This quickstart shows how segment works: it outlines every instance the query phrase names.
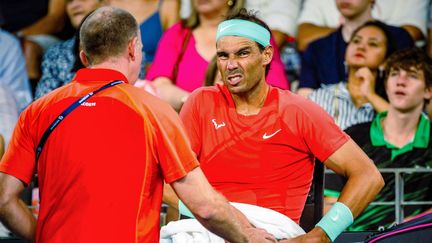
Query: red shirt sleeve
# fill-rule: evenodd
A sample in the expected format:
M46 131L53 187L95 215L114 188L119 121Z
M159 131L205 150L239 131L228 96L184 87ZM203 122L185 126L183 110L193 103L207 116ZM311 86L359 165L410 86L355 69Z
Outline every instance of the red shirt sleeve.
M29 116L31 115L29 111L31 108L31 106L22 112L15 128L11 139L6 152L3 157L0 164L0 171L13 176L19 179L25 183L29 184L32 178L33 174L35 170L35 150L36 146L33 139L30 129L36 127L32 123L33 119Z
M189 141L182 125L182 123L177 114L171 107L160 106L158 110L158 116L155 122L156 130L156 153L167 184L182 178L190 171L199 165L195 155L191 149Z
M182 107L180 113L180 117L185 127L186 132L190 140L192 149L197 155L199 157L201 150L201 145L202 141L200 128L201 126L200 124L201 120L199 114L199 110L198 104L201 104L202 100L202 93L197 90L190 95L187 100Z
M349 136L340 129L335 123L332 117L320 107L316 104L309 100L302 98L301 104L299 104L299 112L297 112L296 117L299 135L302 137L306 145L309 149L319 160L323 162L344 144L349 140Z

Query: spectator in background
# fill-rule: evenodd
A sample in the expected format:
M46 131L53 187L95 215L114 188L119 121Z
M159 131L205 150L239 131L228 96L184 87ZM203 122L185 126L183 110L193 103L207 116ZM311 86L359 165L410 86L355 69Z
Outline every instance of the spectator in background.
M281 48L285 42L288 36L292 37L296 36L297 26L297 20L300 10L302 0L292 0L288 1L284 0L246 0L245 4L245 8L252 10L257 10L257 16L265 22L270 28L272 32L272 36L274 37L277 47Z
M426 48L427 46L427 52L430 58L431 57L432 59L432 0L429 5L428 11L427 34L427 43Z
M370 21L355 30L349 43L345 54L348 70L348 79L339 83L325 86L314 91L308 96L311 100L317 103L333 117L337 125L344 129L350 126L372 120L376 111L380 112L385 111L388 107L384 92L382 72L386 58L394 52L394 44L385 28L385 25L377 21Z
M302 0L245 0L245 8L249 10L257 10L257 16L265 22L269 26L272 31L272 34L275 40L277 47L282 47L288 36L296 37L297 25L297 18L300 11L301 4ZM181 17L185 19L190 16L191 8L190 4L192 0L181 0Z
M432 61L422 50L415 48L395 52L388 60L386 67L386 78L385 85L390 104L388 111L379 113L373 121L353 126L346 130L347 134L357 143L374 162L378 168L432 168L432 144L431 137L432 133L430 121L422 111L425 105L432 97ZM349 230L377 230L379 226L388 226L395 221L395 214L394 205L370 205L354 222ZM426 173L403 173L403 201L432 201L432 178ZM395 200L395 179L393 173L383 173L386 184L375 200L379 202ZM404 217L410 217L431 209L431 205L403 205ZM327 190L332 190L333 194L326 197L326 202L330 203L336 200L343 184L338 183L337 176L330 181Z
M154 63L147 74L146 79L152 82L160 91L161 98L167 101L177 110L179 110L191 91L204 85L204 74L210 61L215 56L214 38L217 26L228 12L235 11L244 6L244 0L228 1L229 2L212 0L206 2L190 0L192 13L187 18L178 23L167 31L162 38L156 54ZM182 1L182 8L184 7Z
M348 43L354 30L368 21L373 20L372 14L374 9L379 8L373 0L331 0L336 2L337 8L345 22L336 30L332 32L327 36L319 39L311 43L301 57L301 66L300 79L298 94L305 96L309 94L315 89L319 88L325 84L333 84L338 83L347 79L347 75L345 59L345 51ZM414 43L406 30L400 27L396 27L387 25L383 25L393 40L396 49L401 49L414 46Z
M110 6L118 7L124 9L132 14L137 20L139 24L141 33L141 39L143 43L143 58L142 67L139 78L144 79L146 73L153 61L159 41L165 31L175 24L179 19L179 10L180 12L179 0L106 0Z
M302 0L245 0L245 8L249 10L255 10L258 17L268 24L268 25L272 31L272 35L276 45L280 51L281 60L282 60L287 78L290 82L290 88L295 89L298 85L298 77L300 64L298 52L296 50L296 44L294 38L297 34L297 19L300 11ZM190 14L190 6L191 0L182 0L181 13L182 18L187 18ZM280 56L277 52L276 56Z
M387 24L404 28L410 35L414 41L423 40L426 36L426 24L428 4L428 0L412 0L408 1L404 0L369 0L374 6L372 13L373 18L381 21ZM335 31L339 26L343 25L346 21L339 11L334 0L305 0L303 8L300 13L298 24L298 48L302 53L312 41L323 37ZM347 7L361 0L340 0L341 4Z
M2 134L0 134L0 161L4 153L5 148L5 144Z
M41 68L42 72L42 76L36 87L35 96L36 99L45 95L53 90L62 86L70 82L75 74L76 73L71 70L76 59L74 53L74 49L76 44L76 37L72 37L72 38L60 43L55 44L48 49L44 55ZM68 0L66 4L66 12L73 27L78 30L81 23L88 14L102 5L102 0Z
M204 86L212 86L218 84L223 84L220 73L217 67L217 60L216 55L210 62L208 66L206 71L205 78Z
M154 62L146 77L146 79L154 82L155 86L159 88L161 98L169 102L176 110L180 109L183 103L191 92L197 88L203 86L205 79L205 73L210 61L216 55L215 42L215 38L217 26L228 14L239 11L240 8L244 6L244 0L225 1L215 0L204 1L192 0L192 13L188 19L177 24L165 33L159 45ZM282 88L286 89L290 86L285 76L283 66L278 52L276 52L269 71L268 78L269 83Z
M270 28L276 43L275 47L278 47L285 71L287 77L290 82L290 89L293 90L298 86L298 77L300 65L300 61L299 54L296 49L296 43L294 38L297 34L297 19L301 8L302 0L245 0L245 8L248 9L257 11L257 16L265 22Z
M4 147L6 149L9 143L9 141L12 135L13 130L18 119L20 111L14 97L13 98L12 93L9 88L5 86L0 83L0 133L3 137Z
M173 24L178 18L178 11L177 0L153 1L141 1L91 0L69 0L66 7L68 15L75 29L77 29L82 20L85 16L96 8L107 3L113 6L122 8L131 12L140 24L141 36L143 43L143 53L144 57L140 73L140 78L144 77L147 67L151 62L162 32ZM81 63L77 59L79 51L76 40L79 38L76 36L49 49L45 55L42 64L42 77L37 86L35 97L39 98L57 88L69 83L72 79L77 69L71 70L75 63ZM151 85L143 80L139 80L136 84L155 94L158 93ZM73 54L75 48L77 53Z
M14 98L11 94L12 94L8 88L4 86L0 82L0 161L8 145L18 118L20 112ZM8 237L10 232L0 223L0 237Z
M427 36L426 51L429 57L432 58L432 1L430 1L429 6L428 14L427 31ZM431 118L432 120L432 102L428 102L428 103L425 108L426 115L427 113L430 120Z
M0 29L0 85L3 85L10 93L13 98L13 102L16 102L18 107L18 112L20 112L32 102L32 92L30 84L27 76L25 59L22 52L19 42L13 35L4 30Z
M26 58L27 68L27 72L34 88L41 76L40 63L43 53L53 44L59 41L60 33L65 27L66 14L65 10L66 0L23 0L19 1L11 0L0 1L0 9L4 15L5 23L5 29L13 33L22 38L23 50ZM62 32L71 37L72 33Z
M28 240L39 242L116 242L156 242L159 238L159 225L163 180L171 184L181 198L205 227L231 242L265 242L270 235L247 224L241 214L234 215L233 209L222 196L212 189L201 170L195 156L192 152L178 117L171 107L157 98L131 85L135 82L139 74L142 56L138 24L132 15L122 9L103 6L91 14L84 22L80 31L82 51L79 57L92 68L79 70L73 82L37 100L22 113L11 142L0 164L0 218L16 235ZM44 131L52 123L52 119L73 102L102 87L109 87L93 96L78 109L72 109L73 114L58 119L64 120L49 137L39 157L36 149ZM41 186L41 207L37 223L30 211L20 199L20 194L30 181L36 169ZM108 137L115 138L115 144ZM115 195L109 199L106 195ZM124 166L118 163L127 162Z

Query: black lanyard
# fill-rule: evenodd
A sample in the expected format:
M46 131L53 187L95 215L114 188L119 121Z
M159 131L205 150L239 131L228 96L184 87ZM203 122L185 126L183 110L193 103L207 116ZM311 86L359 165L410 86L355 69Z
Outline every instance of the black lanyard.
M96 90L91 92L77 100L62 112L51 124L45 131L37 147L36 152L36 162L37 162L44 146L49 136L61 121L76 108L79 106L95 94L105 89L116 85L124 82L120 80L116 80L112 82L103 86Z

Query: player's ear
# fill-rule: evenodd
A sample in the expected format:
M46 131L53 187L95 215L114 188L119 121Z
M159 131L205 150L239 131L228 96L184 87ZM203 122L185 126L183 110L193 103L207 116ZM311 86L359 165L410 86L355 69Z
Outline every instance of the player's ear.
M274 50L272 45L267 46L262 52L263 56L263 65L269 65L271 61L273 56Z

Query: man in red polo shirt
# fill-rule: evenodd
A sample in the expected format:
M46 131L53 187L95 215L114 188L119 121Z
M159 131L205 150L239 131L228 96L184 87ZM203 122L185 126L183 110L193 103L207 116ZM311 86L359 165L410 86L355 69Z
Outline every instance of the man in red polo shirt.
M132 86L138 76L142 57L139 29L133 16L123 10L110 7L104 7L97 10L85 20L80 31L82 49L80 58L91 67L80 70L71 83L54 91L31 104L21 115L6 153L0 164L0 219L12 232L26 239L42 242L159 242L159 224L163 180L171 184L180 197L195 214L202 224L215 233L232 242L266 242L267 233L245 224L240 224L226 200L211 188L204 176L186 138L180 120L170 106L142 90ZM37 223L28 209L19 198L20 193L31 180L36 168L39 178L41 205ZM51 131L46 141L46 131ZM75 108L70 105L79 102ZM42 148L40 141L46 142Z
M269 44L270 30L263 22L242 10L239 14L230 17L219 25L217 33L217 64L224 84L200 89L192 93L182 108L180 115L184 123L194 151L197 155L202 169L212 186L231 201L252 204L275 210L298 222L301 215L312 180L314 164L316 158L323 162L329 168L348 177L348 182L338 202L313 230L301 237L306 241L314 239L318 242L324 242L335 239L367 205L379 191L383 185L382 177L371 161L353 141L335 125L332 119L321 108L304 98L289 92L268 85L265 80L265 73L273 54L273 47ZM166 197L167 202L175 201Z

